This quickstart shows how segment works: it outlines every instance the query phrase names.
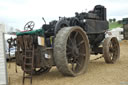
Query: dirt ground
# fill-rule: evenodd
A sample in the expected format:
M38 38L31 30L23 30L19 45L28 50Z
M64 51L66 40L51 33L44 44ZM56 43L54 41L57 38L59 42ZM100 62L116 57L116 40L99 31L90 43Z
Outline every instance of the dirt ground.
M49 73L44 74L36 76L33 76L33 84L31 85L128 85L128 41L123 41L121 42L120 43L120 47L121 51L120 58L115 64L107 64L105 63L103 58L95 61L90 61L88 68L88 71L84 74L77 77L66 77L62 75L58 71L56 68L57 67L52 68ZM19 66L18 69L18 73L15 72L15 64L13 63L11 63L11 68L8 68L8 77L10 85L22 85L22 79L23 73ZM30 80L28 79L26 79L24 85L30 85ZM94 58L94 56L91 56L91 59ZM95 56L95 59L97 57L99 56Z

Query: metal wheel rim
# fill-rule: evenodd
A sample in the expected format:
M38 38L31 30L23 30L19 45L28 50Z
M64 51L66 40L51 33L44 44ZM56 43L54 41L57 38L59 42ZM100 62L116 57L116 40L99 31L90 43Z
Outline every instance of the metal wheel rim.
M119 46L117 42L117 41L112 38L109 44L109 56L111 60L111 61L115 61L118 56L119 52Z

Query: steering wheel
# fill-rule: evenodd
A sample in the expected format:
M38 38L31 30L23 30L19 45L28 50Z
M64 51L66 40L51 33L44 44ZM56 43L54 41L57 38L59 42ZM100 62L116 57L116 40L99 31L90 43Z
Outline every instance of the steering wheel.
M32 21L28 21L30 22L26 23L25 27L24 25L24 30L29 31L33 30L33 29L35 25L36 24Z

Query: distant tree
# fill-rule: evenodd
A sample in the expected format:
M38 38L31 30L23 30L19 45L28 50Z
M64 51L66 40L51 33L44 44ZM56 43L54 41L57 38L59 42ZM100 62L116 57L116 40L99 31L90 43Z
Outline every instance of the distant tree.
M118 24L122 24L122 20L118 20L118 22L117 20Z
M110 24L113 20L111 19L109 19Z
M116 20L117 19L113 18L113 22L116 22Z

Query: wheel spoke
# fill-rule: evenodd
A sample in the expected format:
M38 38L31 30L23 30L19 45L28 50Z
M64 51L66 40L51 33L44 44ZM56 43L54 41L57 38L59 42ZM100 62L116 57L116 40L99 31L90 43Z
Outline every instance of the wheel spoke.
M84 41L83 39L82 41L80 41L77 45L78 47L85 42Z
M70 35L69 38L69 39L71 43L72 46L73 44L73 42Z
M83 53L78 54L81 56L87 56L85 55L87 54Z
M67 43L67 47L71 49L73 48L68 44Z
M30 22L30 25L34 25L34 23L32 22Z
M75 70L73 61L72 63L72 71L74 71Z
M72 54L72 52L67 52L67 55Z
M111 60L113 60L114 56L113 52L111 55Z
M31 21L30 23L27 24L30 25L31 25Z
M78 34L78 32L76 32L74 36L74 39L75 41Z
M30 28L33 27L31 24Z
M113 57L113 53L111 51L109 54L110 57Z
M76 60L77 65L80 67L81 67L81 64Z

